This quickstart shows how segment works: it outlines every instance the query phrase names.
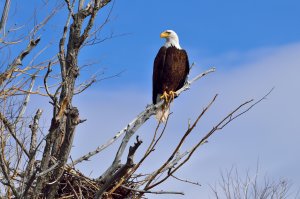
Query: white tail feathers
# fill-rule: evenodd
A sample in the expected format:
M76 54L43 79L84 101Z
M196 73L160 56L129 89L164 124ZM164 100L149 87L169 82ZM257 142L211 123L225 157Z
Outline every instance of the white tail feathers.
M162 123L166 123L168 117L170 112L170 110L169 105L167 108L166 106L162 106L161 108L157 110L156 115L155 117L158 122L161 121Z

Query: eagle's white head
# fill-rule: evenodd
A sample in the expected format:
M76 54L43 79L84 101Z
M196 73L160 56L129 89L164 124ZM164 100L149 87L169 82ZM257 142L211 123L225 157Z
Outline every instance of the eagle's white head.
M181 48L179 44L179 40L178 36L175 31L171 30L167 30L163 32L160 35L161 38L165 38L166 39L166 43L163 45L167 48L171 46L175 46L177 49L181 49Z

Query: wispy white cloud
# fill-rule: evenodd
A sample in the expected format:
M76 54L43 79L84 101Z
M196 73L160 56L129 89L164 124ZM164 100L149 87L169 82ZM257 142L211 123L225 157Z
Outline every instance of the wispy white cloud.
M159 154L155 152L148 167L144 170L149 171L167 158L167 154L172 148L186 129L189 118L193 119L217 92L219 95L218 100L193 134L186 147L191 146L195 139L199 139L214 124L235 107L244 101L252 98L259 99L274 86L275 88L271 95L249 112L212 137L206 145L199 149L195 157L180 171L179 176L200 182L203 186L200 188L179 182L172 181L161 188L184 191L187 195L182 198L208 197L209 188L207 184L213 184L220 178L220 169L229 169L234 165L241 169L255 169L258 158L262 173L266 172L273 178L285 177L294 182L295 186L300 186L300 159L296 152L300 150L299 114L300 110L300 77L300 43L273 48L258 49L251 52L237 54L241 65L234 68L217 72L197 82L190 91L182 95L172 106L173 113L163 143L158 147ZM82 117L88 118L87 122L79 127L75 140L72 156L75 158L84 153L91 150L111 137L142 110L151 99L151 92L150 87L144 90L128 89L124 86L123 90L107 92L93 90L78 98L76 103L80 108ZM91 161L79 167L87 173L93 170L93 176L99 175L110 164L117 149L116 143L112 148L97 156ZM155 122L152 118L138 133L145 142L144 147L150 139L155 127ZM210 59L217 68L222 66L223 60L229 67L232 54L228 54L229 58L225 55L218 58ZM170 198L170 196L156 196L151 198ZM201 70L195 68L192 76Z

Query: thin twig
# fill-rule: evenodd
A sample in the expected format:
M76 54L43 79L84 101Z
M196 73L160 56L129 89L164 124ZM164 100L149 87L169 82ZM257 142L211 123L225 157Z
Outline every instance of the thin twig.
M215 95L214 97L207 106L203 110L199 115L193 124L186 132L183 136L178 144L170 156L164 164L152 174L150 175L146 185L144 190L148 190L155 186L151 186L152 181L159 175L172 160L175 156L186 139L190 134L196 126L199 121L206 112L209 109L216 99L218 95Z
M19 140L17 136L14 128L12 123L10 123L6 117L0 112L0 119L3 123L8 131L12 136L16 142L21 148L23 151L27 156L28 157L30 157L29 153L22 142Z
M47 95L52 99L53 103L55 100L54 96L50 93L47 82L49 75L52 71L51 66L51 60L48 64L47 71L44 77L44 85Z
M8 185L11 189L14 195L15 195L18 199L19 195L13 182L12 181L9 170L9 166L5 164L7 163L6 162L4 158L5 158L3 152L4 151L0 151L0 167L2 172L1 172L3 175L6 181L6 183L4 183L4 181L1 183Z
M183 182L191 184L198 186L202 187L201 186L201 184L197 182L193 182L185 179L182 179L173 175L170 176L177 180Z
M187 155L188 155L180 164L168 172L167 176L151 185L150 186L149 181L145 187L145 190L148 190L160 184L166 180L167 179L181 167L188 161L193 154L202 144L206 143L208 138L214 133L219 130L220 130L226 126L231 122L250 110L256 105L266 98L272 91L273 87L270 91L256 102L252 104L245 110L240 113L238 113L239 110L252 102L253 102L253 100L249 100L243 103L232 111L205 135L190 151Z
M0 32L3 28L3 34L5 37L5 34L6 30L5 32L6 23L8 18L8 14L10 9L10 1L12 0L6 0L5 3L4 8L3 10L1 19L0 24Z
M141 190L128 187L124 185L122 185L120 186L124 188L135 192L141 193L145 194L143 193L158 194L171 194L184 195L184 193L183 192L171 191L153 191Z

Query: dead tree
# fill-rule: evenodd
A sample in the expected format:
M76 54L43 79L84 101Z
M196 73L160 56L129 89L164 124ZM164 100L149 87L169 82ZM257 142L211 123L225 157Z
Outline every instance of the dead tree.
M80 108L73 106L73 98L75 94L81 94L97 80L92 78L76 87L80 71L78 64L78 59L81 49L88 45L96 44L112 36L98 38L100 31L108 21L111 12L100 26L94 27L98 12L111 3L111 0L91 0L87 2L83 0L66 0L61 4L57 3L45 18L34 25L25 37L21 34L16 38L9 35L18 31L20 27L11 27L7 26L10 1L6 0L0 26L2 33L0 50L4 52L8 47L25 46L15 57L3 60L0 77L0 140L1 144L0 157L0 197L11 198L113 198L140 198L147 194L184 194L180 192L168 191L155 191L156 187L164 183L170 178L176 178L174 174L186 163L199 147L203 145L212 135L249 110L263 99L257 101L251 100L245 102L235 108L222 119L193 146L188 150L180 152L182 146L190 135L197 124L213 104L217 97L216 94L204 108L196 119L189 125L178 143L162 165L149 174L138 174L137 170L142 167L145 160L150 157L159 142L163 139L166 126L159 123L153 134L153 139L141 159L135 160L134 155L142 143L141 138L134 136L138 130L156 111L164 102L150 105L109 140L92 151L75 160L69 161L70 153L77 126L86 120L80 118ZM89 179L73 167L80 164L107 148L123 136L122 141L111 165L98 179ZM62 11L67 11L67 15L58 44L58 52L52 56L43 58L38 62L33 61L43 53L44 49L40 44L43 37L40 32L55 15ZM28 117L27 110L32 94L48 99L52 106L52 118L48 129L43 129L39 121L43 112L42 108L36 110L35 114ZM193 83L216 69L212 68L187 81L183 88L177 91L178 97L184 91L188 90ZM128 146L129 140L135 137L136 141L133 146ZM121 158L127 156L127 161L122 163ZM26 57L30 57L31 61L24 61ZM125 153L128 147L128 154Z

